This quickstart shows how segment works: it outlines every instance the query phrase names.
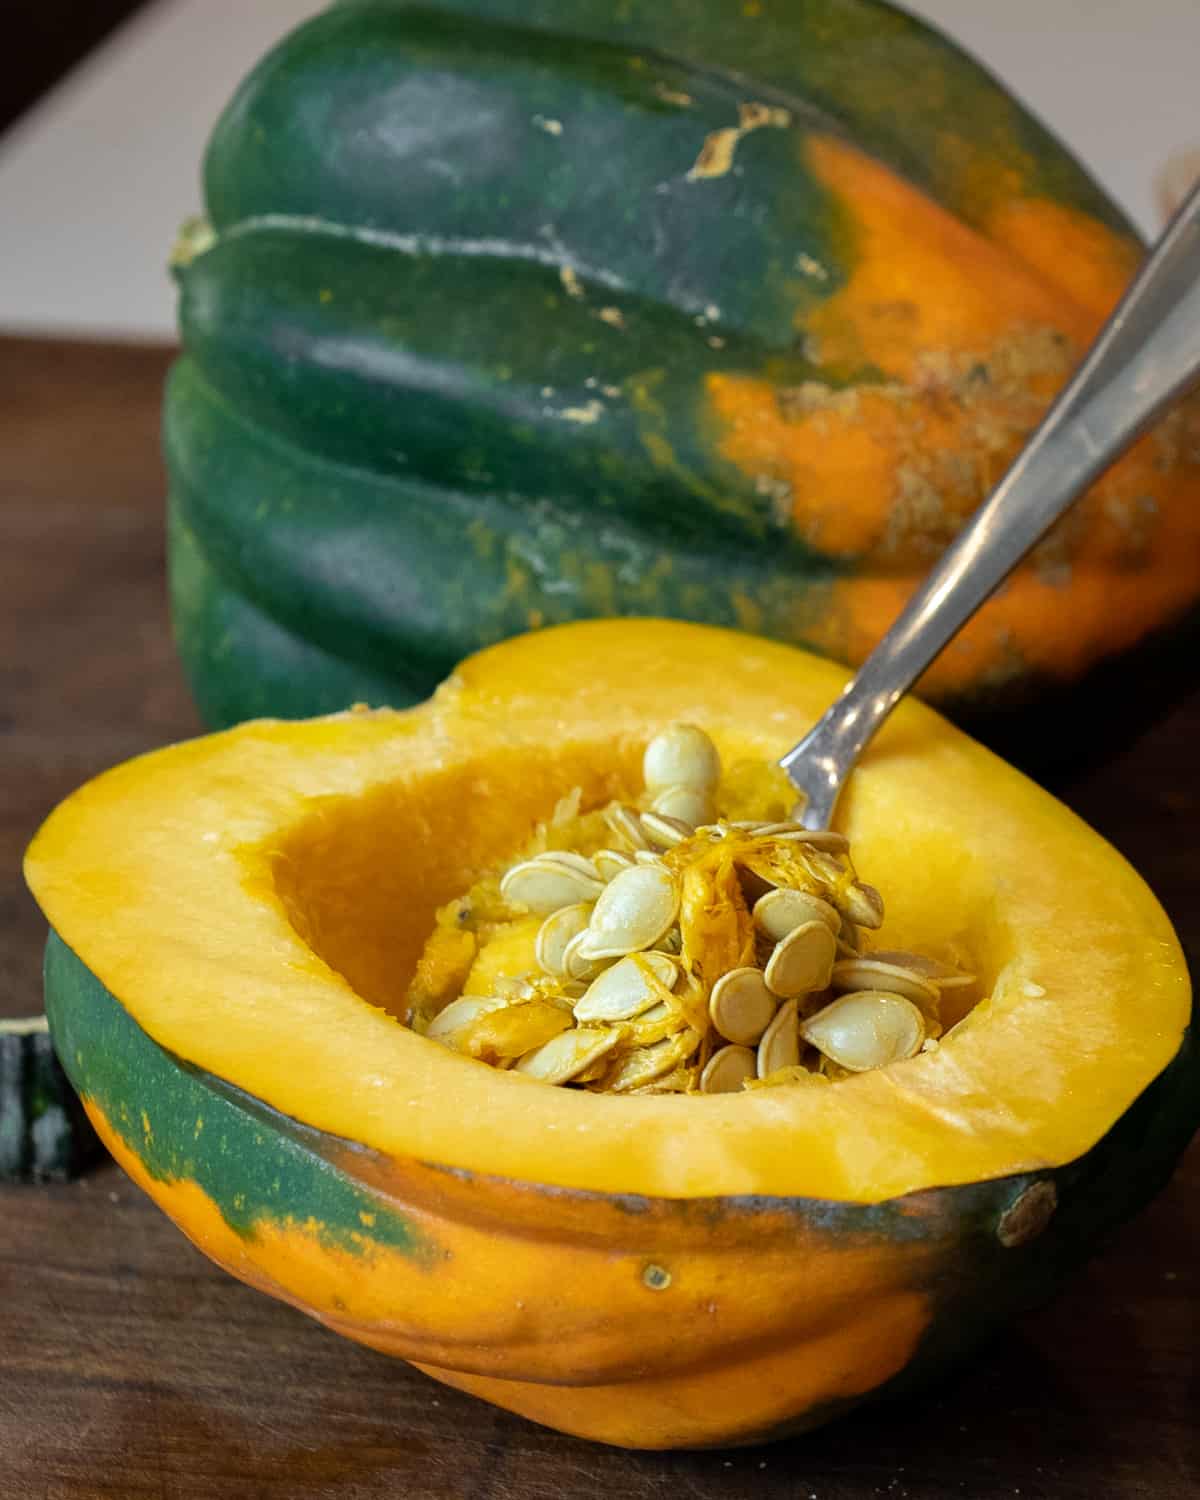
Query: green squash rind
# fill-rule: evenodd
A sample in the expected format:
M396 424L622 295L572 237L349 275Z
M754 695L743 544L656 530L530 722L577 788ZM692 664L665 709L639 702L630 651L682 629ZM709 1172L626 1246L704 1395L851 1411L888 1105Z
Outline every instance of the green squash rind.
M175 495L168 498L169 572L174 636L202 716L207 723L227 725L261 717L297 718L338 711L359 701L381 706L399 695L397 675L341 658L307 640L273 617L216 571L188 526Z
M53 931L45 955L46 1011L64 1068L79 1096L100 1106L105 1118L154 1179L195 1182L212 1198L232 1230L247 1237L267 1220L283 1224L312 1221L322 1242L362 1255L368 1247L361 1214L367 1207L377 1214L369 1239L426 1261L432 1252L422 1233L408 1218L332 1166L319 1152L319 1133L275 1112L236 1088L199 1071L155 1044Z
M702 1200L619 1198L628 1213L631 1241L666 1216L687 1215L702 1235L715 1216L746 1219L783 1210L825 1234L855 1242L922 1241L939 1248L937 1271L926 1291L934 1303L931 1324L909 1365L873 1395L908 1395L1014 1316L1051 1296L1071 1272L1098 1251L1107 1235L1161 1190L1200 1121L1200 1056L1190 1029L1174 1059L1089 1153L1061 1167L920 1193L874 1205L795 1199L733 1197ZM52 932L46 954L46 1011L69 1078L82 1097L95 1103L152 1179L198 1183L237 1234L251 1238L265 1225L308 1225L327 1243L368 1258L377 1245L400 1250L425 1267L438 1265L440 1250L390 1196L356 1177L347 1162L374 1154L287 1118L226 1081L210 1077L157 1045L83 963ZM1052 1183L1058 1203L1042 1231L1012 1247L1001 1242L1000 1229L1013 1208L1031 1189L1043 1194ZM809 1427L835 1412L808 1411L786 1428L745 1435L744 1441L767 1440Z

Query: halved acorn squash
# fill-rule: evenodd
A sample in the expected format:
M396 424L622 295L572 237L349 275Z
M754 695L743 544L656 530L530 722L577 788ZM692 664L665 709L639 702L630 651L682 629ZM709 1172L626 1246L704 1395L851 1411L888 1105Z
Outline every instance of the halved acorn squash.
M1063 806L917 702L903 703L857 772L840 812L863 876L884 891L888 946L966 948L987 983L985 998L927 1054L848 1080L710 1096L619 1097L553 1088L457 1055L401 1025L396 1016L436 908L519 847L561 796L581 786L585 805L630 792L646 741L669 719L703 723L729 763L777 757L841 689L842 670L793 649L706 627L649 620L577 624L518 639L469 659L425 705L407 712L357 711L306 722L261 721L139 758L89 783L51 815L28 854L28 879L51 924L46 1001L60 1055L110 1150L203 1251L236 1274L350 1336L411 1361L440 1379L563 1430L639 1448L755 1441L812 1425L875 1392L902 1390L1054 1285L1163 1182L1198 1120L1187 969L1167 917L1125 861Z

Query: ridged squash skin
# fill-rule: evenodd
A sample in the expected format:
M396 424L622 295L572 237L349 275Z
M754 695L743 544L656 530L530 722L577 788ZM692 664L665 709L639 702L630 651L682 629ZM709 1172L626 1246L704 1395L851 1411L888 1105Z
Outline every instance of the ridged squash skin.
M566 1432L640 1449L750 1443L805 1429L872 1397L912 1389L1016 1312L1044 1298L1165 1181L1200 1116L1187 967L1165 915L1125 861L1057 802L918 703L903 703L859 769L840 810L863 876L881 885L889 910L880 945L966 945L988 995L929 1052L873 1075L723 1096L621 1098L553 1088L467 1059L409 1031L395 1019L437 906L514 848L573 785L590 805L636 786L645 742L672 717L705 723L729 768L761 763L819 712L845 679L831 663L764 641L678 622L591 622L516 639L463 664L428 703L405 713L359 711L306 722L261 721L139 758L86 785L53 814L29 851L26 875L53 928L46 963L47 1011L62 1061L109 1150L204 1252L250 1284L289 1301L337 1331L414 1363L439 1379ZM564 720L562 703L582 661L591 667Z
M351 0L301 26L251 73L216 126L205 163L205 226L182 239L177 256L183 347L166 395L172 595L178 642L202 712L212 724L421 700L465 653L527 629L582 617L652 613L740 627L858 663L1013 455L1119 295L1141 253L1135 234L1078 165L987 73L933 31L876 0L432 0ZM1200 595L1200 429L1193 408L1172 416L1097 487L928 673L925 694L1035 754L1060 753L1095 732L1080 711L1092 698L1130 718L1152 670L1175 665Z

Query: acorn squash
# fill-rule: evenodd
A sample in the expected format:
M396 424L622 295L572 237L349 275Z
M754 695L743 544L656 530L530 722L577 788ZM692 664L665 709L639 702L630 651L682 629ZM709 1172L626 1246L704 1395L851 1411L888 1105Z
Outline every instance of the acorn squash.
M1196 1124L1198 1095L1187 970L1167 917L1125 861L1063 806L916 701L902 704L856 772L840 812L863 876L882 887L888 912L880 943L933 952L950 940L972 955L988 995L944 1035L938 1048L875 1072L736 1094L625 1097L554 1088L452 1052L400 1023L404 994L439 906L521 845L559 799L579 787L585 809L639 785L644 744L670 718L705 725L728 765L773 760L843 686L842 669L791 648L717 629L671 622L587 622L521 637L468 660L425 705L406 712L356 710L307 722L262 721L149 754L91 781L52 814L29 851L26 875L53 928L47 959L47 1009L64 1064L116 1159L206 1253L240 1277L349 1335L501 1405L570 1432L637 1448L749 1442L810 1426L875 1393L903 1390L1053 1287L1162 1184Z
M288 37L247 79L215 128L205 163L205 221L182 238L176 254L183 356L170 378L165 417L175 632L199 705L210 724L419 700L468 652L528 628L589 616L656 614L742 627L857 664L1009 461L1118 296L1141 252L1135 234L1078 165L990 76L936 33L876 0L731 5L712 0L461 0L364 0L335 6ZM1092 733L1065 688L1101 694L1106 725L1127 721L1162 645L1190 627L1200 588L1200 427L1194 407L1171 418L1105 479L930 670L922 690L961 718L1039 704L1014 730L1025 754L1057 754Z

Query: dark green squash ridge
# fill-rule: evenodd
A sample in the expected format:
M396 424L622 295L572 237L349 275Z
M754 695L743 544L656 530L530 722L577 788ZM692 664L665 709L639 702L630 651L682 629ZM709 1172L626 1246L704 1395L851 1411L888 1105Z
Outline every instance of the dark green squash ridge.
M202 709L228 723L262 713L302 717L359 700L405 704L423 699L462 657L464 644L491 644L532 627L605 614L666 614L734 627L752 624L783 635L799 613L794 582L799 571L808 579L808 606L819 613L826 584L840 571L789 536L768 549L753 539L771 527L761 498L738 515L726 495L710 504L675 474L643 489L658 506L648 526L613 508L621 483L582 511L549 479L540 498L448 487L319 454L278 428L265 432L244 418L245 409L189 358L171 372L166 420L167 449L175 455L171 498L172 584L177 635ZM313 682L243 618L245 609L266 618L301 656L320 652L322 669ZM208 613L222 595L228 616L217 631ZM405 642L395 639L395 621L405 619ZM660 530L673 526L677 540L669 547ZM693 531L702 513L708 534Z
M433 0L349 0L300 27L253 70L217 124L205 161L205 205L212 233L191 237L176 263L184 351L166 393L165 446L171 482L171 585L177 642L202 713L218 727L255 715L306 716L360 700L402 706L423 699L466 654L526 629L595 615L646 614L703 620L804 643L830 611L829 587L856 564L822 555L796 537L782 493L724 458L706 384L713 375L761 376L777 387L801 386L817 374L796 317L843 287L858 259L854 230L803 152L812 129L835 134L913 182L964 224L983 226L1005 176L1134 240L1130 227L1072 158L986 72L935 32L877 0L764 0L732 8L694 0ZM729 170L697 184L685 170L707 135L737 127L748 103L777 113L739 137ZM877 383L879 371L861 369L851 388Z
M753 256L725 261L726 237L702 237L753 191L738 177L716 184L721 202L697 205L681 186L659 216L642 199L672 178L702 129L737 124L736 103L751 97L788 108L803 125L835 129L915 183L969 224L981 225L988 207L977 186L999 169L1017 171L1034 191L1081 210L1122 233L1134 233L1128 221L1059 142L981 65L931 26L880 0L762 0L735 6L679 0L346 0L304 25L259 64L236 95L215 130L204 165L209 214L217 230L263 212L306 214L407 232L494 237L515 245L545 246L544 224L554 223L557 248L648 291L665 284L675 305L698 312L740 289L739 309L758 304L771 337L772 261L753 222L731 226ZM767 212L779 214L779 266L793 267L790 227L810 251L821 198L801 178ZM773 133L765 130L745 143L751 173ZM576 123L561 135L528 129L533 119ZM660 253L654 233L675 234L674 255ZM453 91L442 125L444 90Z
M276 620L217 572L203 553L175 502L168 507L172 607L177 638L190 644L192 686L202 716L209 724L227 724L263 717L295 718L338 711L353 703L387 704L397 692L396 675L339 657Z

